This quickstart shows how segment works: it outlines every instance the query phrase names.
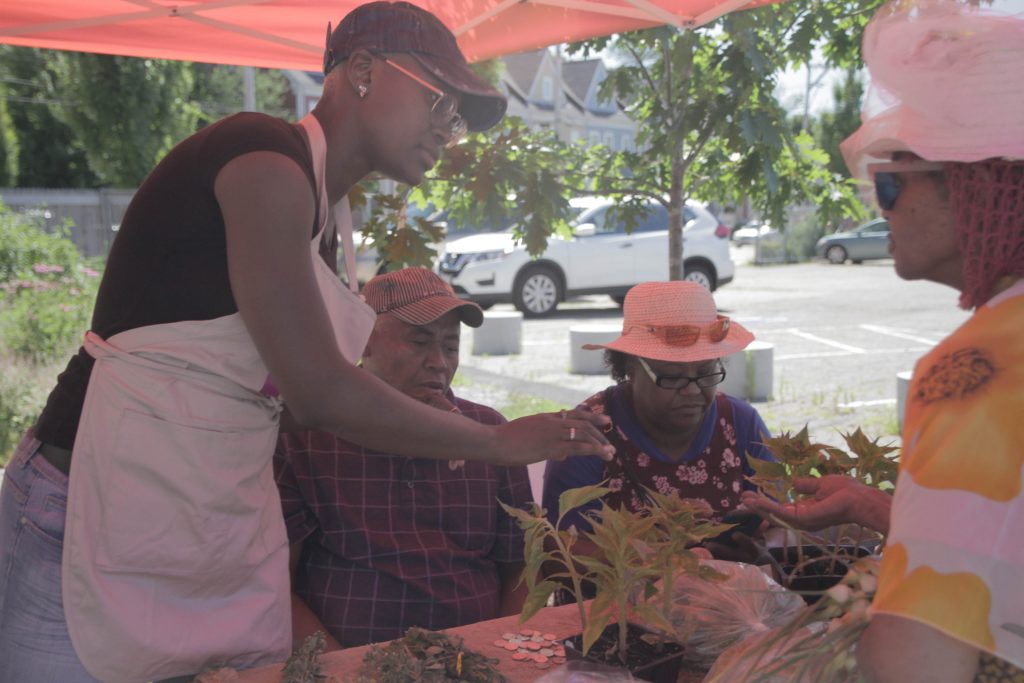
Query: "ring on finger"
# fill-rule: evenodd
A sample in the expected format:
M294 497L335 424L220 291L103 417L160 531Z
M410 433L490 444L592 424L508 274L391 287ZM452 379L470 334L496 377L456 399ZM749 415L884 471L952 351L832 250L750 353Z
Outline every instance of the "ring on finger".
M576 428L574 427L570 427L569 434L569 438L570 442L575 440L576 432Z

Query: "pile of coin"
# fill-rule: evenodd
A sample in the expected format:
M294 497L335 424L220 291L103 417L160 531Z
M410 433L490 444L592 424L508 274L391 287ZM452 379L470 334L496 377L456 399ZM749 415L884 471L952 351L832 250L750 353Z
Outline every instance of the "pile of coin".
M552 633L545 633L532 629L522 629L517 633L505 632L501 638L493 641L494 646L510 653L513 660L528 663L532 663L539 669L546 669L553 665L563 664L566 660L566 654L564 646L557 640L557 636Z

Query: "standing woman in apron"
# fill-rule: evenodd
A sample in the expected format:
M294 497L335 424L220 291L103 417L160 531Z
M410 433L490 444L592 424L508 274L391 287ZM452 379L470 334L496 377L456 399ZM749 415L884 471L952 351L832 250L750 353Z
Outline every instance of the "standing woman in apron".
M504 116L505 98L469 70L450 32L433 15L406 3L377 2L357 8L328 36L323 96L312 113L296 125L257 114L240 114L211 125L178 145L151 173L134 197L112 248L86 342L61 376L36 426L26 435L6 472L0 502L0 680L22 683L131 683L189 677L215 666L251 667L285 659L291 644L287 542L270 461L283 409L304 427L327 430L374 449L407 455L521 464L552 457L611 452L601 430L605 418L575 413L531 416L499 426L486 426L421 404L354 366L373 324L373 313L331 271L336 247L328 226L332 206L351 244L351 227L343 197L372 171L414 185L467 130L486 130Z

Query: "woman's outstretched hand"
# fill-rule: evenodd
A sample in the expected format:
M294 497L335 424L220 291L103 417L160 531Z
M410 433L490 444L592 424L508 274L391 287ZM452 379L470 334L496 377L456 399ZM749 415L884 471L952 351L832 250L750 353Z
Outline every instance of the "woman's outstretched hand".
M810 531L815 531L840 524L855 523L884 533L888 532L891 501L889 494L861 483L851 477L843 475L827 475L820 477L809 477L799 478L794 481L794 490L809 497L793 503L779 503L750 490L742 494L742 502L745 507L763 515L771 515L793 527Z
M597 455L604 460L610 460L616 453L603 432L612 424L609 417L585 411L572 410L526 416L496 427L498 434L495 464L512 465L521 465L548 459L563 459L570 456L583 455Z

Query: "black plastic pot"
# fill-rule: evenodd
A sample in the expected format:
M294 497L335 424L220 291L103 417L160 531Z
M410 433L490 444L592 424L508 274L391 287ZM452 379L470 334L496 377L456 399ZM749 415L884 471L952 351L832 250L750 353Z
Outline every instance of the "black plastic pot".
M627 660L625 666L635 678L654 683L676 683L680 671L684 651L682 646L673 642L666 642L655 644L649 643L641 637L651 632L638 625L630 623L627 627ZM582 634L571 637L564 642L567 659L583 659L604 665L619 668L624 668L616 652L618 641L618 625L609 624L584 658L582 654Z
M784 586L799 593L808 604L813 604L830 588L839 583L847 573L851 564L859 558L871 555L868 549L851 545L830 546L805 545L770 548L769 552L785 573L782 582Z

